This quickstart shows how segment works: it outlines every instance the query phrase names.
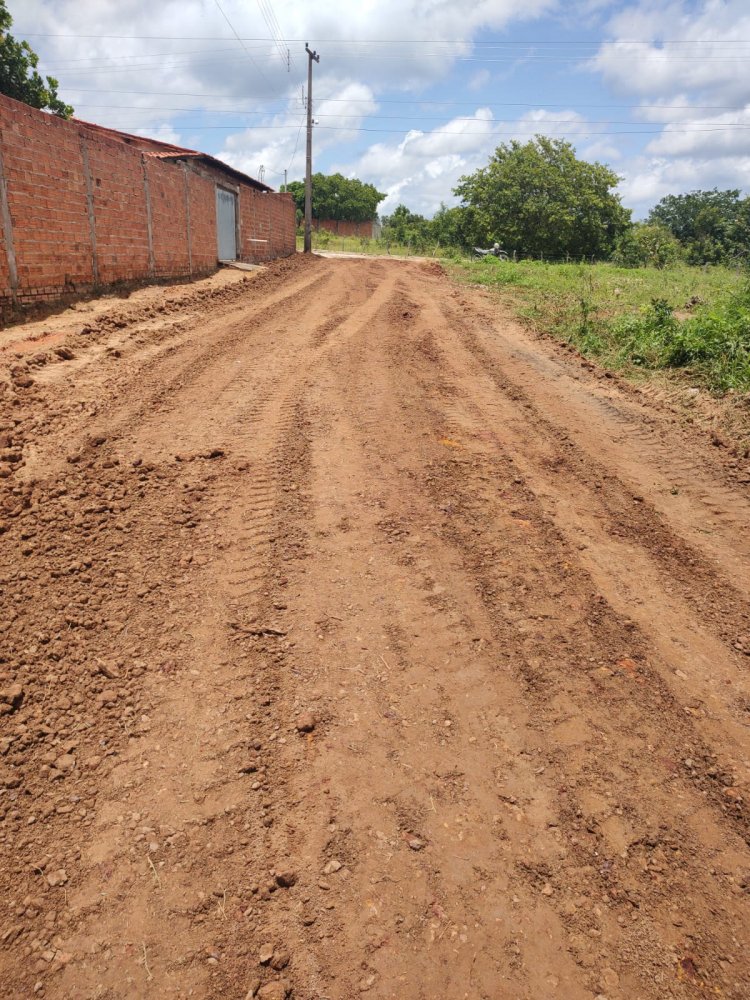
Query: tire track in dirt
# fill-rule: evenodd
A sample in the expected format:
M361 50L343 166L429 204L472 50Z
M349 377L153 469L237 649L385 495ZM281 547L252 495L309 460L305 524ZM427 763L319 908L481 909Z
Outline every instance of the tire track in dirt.
M407 691L418 671L404 657L416 658L423 672L435 640L435 610L420 580L412 584L378 547L367 562L378 564L364 582L347 561L356 558L364 538L380 535L383 513L377 492L356 493L356 523L342 497L353 484L378 482L379 476L358 461L351 401L357 399L357 420L369 434L384 409L393 432L394 411L372 355L359 366L344 365L341 374L347 388L347 404L330 408L330 377L320 371L315 384L324 401L315 421L330 429L319 446L323 462L314 506L321 506L321 487L332 510L318 513L316 536L344 534L349 543L345 557L333 544L317 543L330 574L337 570L344 606L331 616L329 596L311 609L318 633L296 645L293 672L315 684L316 664L323 660L326 686L346 685L346 705L355 722L337 718L336 701L317 706L325 726L322 772L307 776L305 783L329 788L329 811L307 820L302 851L306 870L319 872L319 935L335 943L341 979L335 984L320 979L320 970L330 970L333 956L323 948L316 966L294 980L303 995L349 996L365 988L381 995L403 995L395 985L406 971L392 951L395 942L420 941L427 924L433 942L446 938L446 947L463 951L451 967L441 964L436 974L434 951L421 958L408 947L410 970L401 988L408 995L430 995L465 984L467 973L483 996L498 968L489 948L484 956L481 935L472 930L472 946L461 948L473 907L460 887L467 874L473 883L472 864L460 865L453 877L441 878L423 860L421 836L428 816L439 802L444 816L451 815L450 855L460 852L465 830L473 833L463 852L473 855L476 869L497 851L504 834L494 792L488 799L465 788L450 739L471 716L443 691L438 691L425 719L424 693L410 699ZM524 954L540 990L550 972L548 957L531 942L521 947L512 926L503 927L509 953ZM399 723L409 726L409 739L430 747L433 773L415 775L407 758L399 762ZM394 303L387 305L367 333L368 342L378 343L386 334ZM397 774L391 793L371 802L372 788L383 785L379 773ZM379 739L364 746L355 734L373 726ZM517 906L524 896L530 914L537 909L525 886L518 884ZM475 706L481 693L475 676L466 687ZM486 832L479 818L486 809L494 809L494 819ZM362 336L346 345L345 354L357 356ZM373 715L366 688L374 685L378 711ZM347 905L344 925L336 916L342 894ZM326 914L325 893L335 894L334 909ZM523 990L522 962L518 959L517 986ZM420 625L425 638L420 643L410 637ZM331 743L346 754L331 761ZM401 599L397 605L386 596L397 588ZM402 619L399 604L408 605L409 621ZM348 624L351 600L359 614ZM444 727L450 709L456 730ZM570 975L571 996L578 995L574 976ZM416 892L421 904L415 910L410 896ZM394 902L392 887L405 887ZM477 745L472 756L482 759L482 748ZM366 396L359 381L366 374ZM396 682L394 672L409 674ZM315 601L306 591L302 601Z
M238 310L188 324L164 356L133 354L80 368L74 376L82 398L104 397L97 413L71 414L67 439L81 449L78 463L52 463L32 482L13 477L4 504L5 547L0 554L5 722L0 838L13 864L2 871L2 996L90 997L387 998L645 998L747 995L750 975L744 953L748 848L741 838L745 792L740 704L744 662L727 647L727 627L742 622L728 578L739 564L716 561L726 526L701 547L690 532L697 493L723 489L703 464L675 520L650 492L631 517L632 471L626 446L612 456L605 499L596 488L595 429L579 440L586 386L564 373L537 387L525 346L483 344L483 314L459 309L443 274L427 264L322 261L260 285L246 322ZM39 383L24 404L39 430L56 387ZM684 646L662 641L638 598L656 603ZM649 444L643 477L669 477ZM560 392L561 428L551 426L547 405ZM67 438L55 429L47 454Z
M680 427L670 412L654 410L638 400L642 391L608 378L607 371L594 376L596 367L591 360L576 358L557 357L549 339L535 338L511 319L501 323L486 307L486 297L454 291L444 308L444 312L473 338L493 366L540 409L558 422L564 411L564 423L580 447L598 459L597 449L605 448L622 476L631 482L635 493L645 491L658 509L693 544L717 555L719 563L745 572L750 549L741 538L743 559L727 563L726 539L745 523L750 515L747 472L738 471L738 462L723 463L716 458L722 453ZM720 445L714 437L711 444Z
M161 328L145 332L134 317L132 326L116 314L114 321L100 320L102 329L91 344L89 336L73 336L64 342L76 359L63 364L47 364L36 377L37 385L26 393L27 402L33 403L38 388L45 392L45 440L26 443L25 419L18 422L16 433L23 449L24 463L19 471L27 480L50 469L51 461L59 465L68 455L74 458L90 437L99 435L106 422L110 439L125 431L128 423L163 419L172 397L213 367L210 362L225 355L234 342L264 329L262 321L304 302L306 295L330 281L330 275L317 274L314 264L291 273L289 282L265 296L261 295L268 279L265 275L238 288L229 288L228 301L219 300L207 322L205 314L191 312L169 325L166 332ZM135 341L145 341L147 348L136 353L130 362L129 352L122 347L135 335ZM264 336L255 340L257 354L262 355L270 338ZM116 399L115 412L110 412L109 399ZM124 408L121 401L127 395L132 403ZM200 326L201 336L195 337L195 324ZM62 446L57 442L58 434L63 436ZM287 263L281 274L290 271Z
M661 790L657 796L643 795L648 805L642 809L638 798L617 805L610 802L612 785L615 775L594 766L596 760L589 757L589 764L581 767L586 773L585 783L581 783L581 777L571 773L569 767L558 774L558 782L572 783L574 790L581 793L581 802L576 802L576 794L572 793L562 813L563 821L560 825L567 828L574 846L580 838L569 831L580 829L582 815L588 824L587 832L596 834L597 848L603 846L612 856L603 860L602 889L606 901L609 889L613 898L607 901L610 909L619 901L628 914L633 906L641 907L636 894L643 891L642 884L635 890L627 883L633 879L633 868L637 873L638 861L635 857L628 858L628 864L621 867L632 869L615 878L610 871L611 866L617 863L615 848L631 847L634 855L638 854L640 841L632 832L638 829L645 831L643 855L648 857L650 879L658 881L661 876L654 873L666 871L659 859L650 855L652 851L672 851L678 852L681 867L685 867L685 857L701 856L708 842L716 851L728 835L714 826L712 834L708 832L705 814L689 826L690 834L683 834L685 818L690 819L691 807L674 817L667 834L649 833L649 816L665 814L665 802ZM584 966L592 963L592 938L601 940L599 966L607 971L599 971L605 982L610 979L609 988L613 979L611 967L606 966L606 956L619 955L623 968L627 969L629 965L638 967L646 974L637 987L639 995L648 995L645 991L649 982L659 982L662 988L668 988L676 975L682 974L681 958L669 957L680 934L665 934L659 931L661 915L640 919L630 932L623 931L620 920L628 927L629 919L620 912L616 925L610 913L610 925L604 934L587 916L572 919L576 910L576 903L569 897L565 902L560 916L568 918L568 923L578 923L578 934L571 933L571 949ZM543 712L553 725L553 731L566 753L578 748L577 744L589 742L593 734L601 730L601 724L597 725L596 717L589 712L588 724L582 725L576 721L581 715L580 705L571 700L568 692L564 695L553 687L551 691L543 691L548 682L549 664L539 657L538 652L534 659L529 654L518 668L526 689L526 698L532 702L536 714ZM598 607L595 600L593 609L589 607L595 589L589 585L583 584L584 589L580 596L581 606L578 619L587 614L592 620L588 622L578 620L574 623L577 629L582 625L593 629L591 652L601 657L602 650L606 650L607 662L611 662L614 670L603 666L601 658L587 657L597 663L598 675L591 678L595 683L595 692L602 692L604 677L617 677L617 668L609 650L616 649L634 651L639 660L646 658L638 648L639 642L618 622L606 606ZM680 720L681 707L674 706L670 697L662 689L650 711L655 722L648 737L643 738L639 761L637 754L620 762L622 779L632 783L639 770L647 768L652 758L652 753L644 753L649 736L657 746L665 706L676 721L677 739L668 750L671 769L679 768L680 753L686 747L697 747L701 743ZM553 609L568 579L566 574L560 582L557 593L549 593L547 598L539 594L538 585L531 586L531 581L543 575L542 566L538 564L531 574L527 590L533 605L525 610L538 611L546 605ZM590 853L583 849L572 852L579 856L568 862L570 870L563 879L563 887L575 892L576 882L584 882L586 870L591 870ZM517 470L512 467L484 477L477 483L462 469L457 482L470 491L470 496L483 495L481 481L508 481L509 474L513 474L511 481L520 483ZM736 860L738 849L735 845L724 853L722 863L731 888L737 875ZM623 657L638 675L632 682L659 686L658 678L649 674L645 663L637 665L630 657ZM474 571L480 583L481 592L489 602L489 609L494 610L497 594L496 581L483 580L477 566ZM617 735L619 745L629 745L633 754L632 737L633 718L626 711L621 730ZM680 796L688 795L693 798L692 810L696 819L702 810L703 803L700 799L696 802L691 785L677 774L676 779L681 787ZM676 885L672 886L677 897L684 891L695 887L695 880L700 878L700 867L686 873L682 888L678 890ZM533 881L551 878L552 871L547 865L530 866L527 873ZM390 439L380 439L375 453L382 454L388 447L388 442L393 440L393 410L386 405L382 408L389 412L388 429ZM441 482L433 495L436 502L456 489L456 483L451 479ZM402 355L396 350L399 371L412 370L415 366L405 350ZM383 417L374 416L363 425L367 436L386 423ZM425 414L416 412L405 422L409 427L424 426ZM494 637L502 645L510 645L512 640L505 622L502 631ZM370 356L361 368L367 373L368 382L372 381L375 364ZM717 939L712 942L704 942L707 952L721 953L722 942ZM552 551L562 548L559 536L553 531L547 543ZM522 537L528 530L528 519L516 516L511 519L517 522ZM547 615L530 614L525 616L518 614L518 620L533 622L546 619ZM550 768L550 758L559 757L559 747L556 753L545 747L545 768ZM591 776L598 771L600 775L599 782L601 791L594 792L591 787ZM724 924L724 942L732 940L732 923ZM672 913L668 926L682 925L683 919ZM406 302L401 315L408 316L413 310L414 302ZM661 885L656 893L649 893L652 904L665 890ZM383 400L383 384L375 380L378 399ZM627 937L626 946L618 948L616 942L621 935ZM418 339L416 335L406 335L403 342L409 344ZM392 474L381 477L388 483L393 479L392 470L388 471ZM399 581L399 594L404 592L404 581ZM355 385L353 398L362 398ZM536 516L531 520L543 519L541 512L535 511ZM540 700L535 696L538 688L544 696ZM461 538L461 548L466 548L467 540ZM712 979L718 973L715 967L710 972ZM366 481L373 478L373 474L361 477ZM602 907L594 907L601 918ZM575 556L571 553L568 557L575 564ZM354 384L349 374L346 384ZM623 676L627 678L629 671L623 668ZM661 939L660 944L655 948L652 943ZM721 906L720 895L714 905ZM566 668L561 662L560 669L563 674ZM553 697L552 712L548 702ZM531 498L527 496L524 501L529 505ZM536 624L531 627L539 629L544 627ZM696 923L700 923L700 916L696 914ZM664 777L668 783L674 778ZM667 877L671 878L675 875L671 871ZM601 710L597 700L597 713ZM702 834L703 844L697 834ZM534 642L529 642L530 647L534 648ZM585 700L592 698L589 692ZM693 779L699 776L693 771ZM561 871L566 875L564 864ZM400 495L399 504L404 501ZM520 542L516 538L514 546ZM397 325L392 321L391 328ZM722 803L726 809L726 800Z
M441 311L453 328L462 330L462 340L481 367L513 404L522 406L544 430L550 444L554 441L560 450L557 460L574 471L598 479L603 495L624 511L642 489L648 497L635 500L643 504L640 531L668 521L672 532L676 528L687 545L703 551L725 574L738 577L737 589L747 589L750 544L742 529L750 518L750 500L745 489L728 487L720 481L727 471L709 460L695 440L676 446L681 430L669 424L666 435L663 420L637 409L627 397L613 401L595 384L581 384L566 366L520 347L488 317L486 323L456 306L455 300L444 300ZM617 471L618 483L599 457L603 446ZM607 419L628 430L627 436L613 434ZM514 325L514 335L523 341L525 333ZM609 497L610 482L622 495ZM562 419L566 430L559 429L553 421ZM689 564L690 552L677 553ZM680 565L677 561L669 570L680 573ZM585 371L594 367L590 362L583 362Z
M545 500L546 510L581 551L599 586L615 601L620 611L638 622L672 665L670 685L690 680L684 687L700 700L696 704L687 693L684 699L698 718L704 717L708 730L715 724L718 734L732 732L745 743L741 756L746 755L746 730L747 676L741 652L735 650L736 641L746 630L750 612L737 581L729 582L697 552L675 537L642 499L634 505L628 490L610 472L583 462L580 455L561 457L559 441L568 435L538 417L528 400L504 380L498 392L493 390L499 380L493 365L488 375L460 351L467 335L455 319L450 328L460 333L455 342L461 359L454 385L462 388L445 409L455 420L449 433L459 438L466 430L466 413L483 427L472 432L500 447L512 441L518 468ZM712 719L717 702L727 711ZM424 315L429 315L430 303L423 302ZM680 598L675 595L675 578L679 582Z
M232 413L233 428L247 427L246 445L239 458L252 480L251 485L237 490L223 505L229 520L229 531L234 539L231 558L232 566L226 579L232 610L241 616L252 615L253 598L266 573L264 557L258 558L259 550L266 555L274 540L270 532L274 503L283 469L277 454L277 441L290 432L303 384L308 384L318 360L326 352L328 339L335 335L341 341L368 326L381 301L391 294L391 284L386 280L379 289L357 280L343 283L338 300L347 304L334 309L332 317L329 300L319 316L311 308L305 327L305 341L291 346L278 368L247 410L241 405L240 413ZM297 488L293 482L288 488L293 490Z
M517 440L512 435L510 439L516 447L516 453L513 461L518 463L526 474L528 464L527 457L534 454L533 449L530 453L529 445L530 443L528 433L521 442ZM496 440L498 448L502 448L502 442L497 440L499 438L504 439L506 443L508 440L507 430L509 415L503 412L504 419L497 422L498 431L491 436ZM714 727L714 734L717 735L721 734L724 738L723 742L726 743L726 736L727 724L727 719L719 717ZM679 760L680 747L689 746L695 746L695 742L690 740L689 734L683 733L684 743L680 741L677 744L675 758ZM684 726L680 726L680 720L679 715L673 712L674 726L677 731L684 730ZM492 407L480 394L481 404L484 409L492 413ZM670 693L663 692L663 696L666 698L664 707L668 708L672 697ZM676 712L686 711L692 711L680 705L675 707ZM475 394L477 385L476 381L473 377L471 381L472 390ZM716 778L717 774L717 770L715 766L708 771ZM473 407L471 403L466 404L467 409L474 410L479 409L478 405ZM742 762L744 755L742 750L735 758ZM729 656L725 648L722 652L725 659ZM690 714L697 715L703 714L693 710ZM694 761L688 761L692 769L695 765ZM725 791L736 794L731 787ZM466 431L466 425L464 421L462 430ZM711 755L707 754L709 762L711 762ZM705 781L702 786L705 794ZM632 667L635 665L631 662L628 666ZM533 481L533 480L527 478L526 482ZM692 776L695 777L695 771L692 771ZM722 802L721 795L718 802ZM463 399L460 405L464 405ZM746 741L742 749L746 746Z
M120 956L137 980L139 958L148 959L150 972L161 980L174 974L174 960L160 950L158 928L166 910L172 921L183 924L180 962L190 964L189 978L206 990L205 947L196 946L196 921L206 907L210 914L239 906L250 922L259 885L236 886L236 875L222 879L224 852L220 852L207 883L195 853L203 842L210 858L214 841L237 842L235 826L246 809L247 786L256 789L261 811L243 824L257 831L252 841L244 836L244 853L254 857L252 868L260 878L290 852L274 846L280 838L272 828L275 803L284 787L284 771L273 766L273 748L279 726L268 706L274 705L279 655L275 637L251 626L258 621L277 623L281 611L270 604L267 596L279 573L277 559L293 550L296 525L279 523L290 496L294 497L299 485L289 480L291 468L305 463L295 454L304 421L298 400L312 365L301 343L292 361L265 394L247 393L241 384L231 407L220 397L214 399L223 435L234 434L230 457L217 459L222 473L194 481L203 514L195 529L197 550L211 555L201 557L199 589L211 596L199 626L191 631L190 662L217 663L209 677L195 680L195 669L160 707L162 722L156 738L169 739L173 751L158 776L159 786L141 779L138 794L147 801L159 800L159 819L151 818L156 830L167 824L172 837L186 836L193 850L184 875L171 871L169 890L166 878L142 886L117 908L115 922L138 923L144 955ZM339 289L351 306L336 328L344 336L369 323L369 315L390 292L387 281L372 297L344 282ZM223 977L245 969L247 950L223 945L221 933L214 932L208 951L221 954ZM190 439L202 450L215 438L217 423L204 411L195 427L203 429L203 438ZM100 905L90 914L101 934L114 934L110 909ZM318 344L321 330L332 332L330 320L312 318L304 339ZM181 464L189 483L206 463L195 460ZM216 703L215 688L230 690L229 704ZM103 859L104 864L122 868L122 856L116 853ZM62 986L69 990L82 974L79 968ZM85 900L93 892L84 879L79 895ZM260 707L260 719L245 710L252 701ZM176 726L181 730L179 739L165 735ZM185 768L193 747L199 758ZM203 825L210 824L211 837L201 836ZM203 884L202 899L195 901L196 887ZM248 720L254 736L248 743ZM262 889L267 901L272 899L266 887ZM85 906L78 917L85 922Z
M628 618L635 619L672 668L661 675L669 687L682 688L684 711L694 717L703 731L725 740L733 735L739 746L727 763L732 771L747 755L746 709L747 678L743 656L735 650L733 641L747 620L746 606L733 587L717 585L713 568L708 567L709 583L704 583L702 561L694 552L683 560L694 572L684 606L674 597L674 580L649 562L650 544L645 555L634 548L627 513L612 512L608 504L598 510L599 492L590 493L580 474L570 484L570 496L566 499L560 485L567 481L556 463L549 463L546 437L555 435L543 421L538 442L527 414L523 436L516 431L519 417L502 393L499 399L479 391L482 379L476 368L465 368L463 393L445 409L454 416L452 432L459 437L466 429L466 411L484 426L478 435L502 448L504 443L513 443L517 467L545 500L555 498L546 511L583 553L581 558L601 588ZM723 600L722 615L734 623L730 629L716 627L716 604ZM700 626L696 626L696 611L705 609L707 589L712 596L710 609ZM675 560L684 549L679 539L669 558ZM728 630L730 640L723 645L706 632L725 636ZM638 590L633 589L630 579L637 581ZM665 544L675 544L668 534ZM462 384L458 374L454 384Z

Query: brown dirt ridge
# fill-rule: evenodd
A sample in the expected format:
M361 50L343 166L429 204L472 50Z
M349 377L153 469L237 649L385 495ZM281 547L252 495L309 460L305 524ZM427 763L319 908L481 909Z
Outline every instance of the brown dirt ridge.
M434 263L299 257L244 278L154 290L2 334L0 355L0 997L93 1000L188 998L372 1000L644 1000L750 996L748 797L750 793L750 505L748 468L640 393L517 325L482 291L457 288Z

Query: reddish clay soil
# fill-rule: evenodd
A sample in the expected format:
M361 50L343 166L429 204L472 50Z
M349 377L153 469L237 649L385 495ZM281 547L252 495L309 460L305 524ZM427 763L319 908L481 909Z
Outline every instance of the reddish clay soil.
M420 1000L619 1000L750 996L748 797L750 622L750 473L744 464L635 390L517 325L485 293L457 288L435 264L295 258L253 276L153 291L3 333L0 348L0 837L0 995L4 998L252 998Z

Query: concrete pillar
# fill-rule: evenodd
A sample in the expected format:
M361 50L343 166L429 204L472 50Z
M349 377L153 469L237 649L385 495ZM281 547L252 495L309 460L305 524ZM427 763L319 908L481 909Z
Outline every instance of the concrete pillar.
M186 235L188 256L189 274L191 278L193 274L192 257L191 223L190 200L190 190L188 168L187 163L183 161L184 183L185 210L186 216Z
M99 277L97 247L93 186L88 153L88 147L85 135L80 133L79 138L85 184L92 262L92 276L94 288L99 288Z
M149 274L153 279L156 273L154 249L153 244L152 213L150 190L146 165L146 158L142 152L141 157L146 212L149 262Z
M2 219L2 224L4 244L8 265L12 304L16 307L18 300L18 276L13 234L13 228L8 197L7 182L5 175L2 151L2 143L0 140L0 215Z

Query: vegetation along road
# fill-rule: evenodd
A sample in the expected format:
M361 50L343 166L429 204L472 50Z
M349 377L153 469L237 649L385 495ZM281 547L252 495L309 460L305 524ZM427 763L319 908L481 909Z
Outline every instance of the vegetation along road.
M2 859L0 996L63 998L449 998L599 1000L749 996L748 666L750 651L750 474L746 462L694 426L677 424L668 406L509 318L488 290L454 283L438 263L295 258L252 276L224 272L204 282L96 301L0 334L1 560Z

